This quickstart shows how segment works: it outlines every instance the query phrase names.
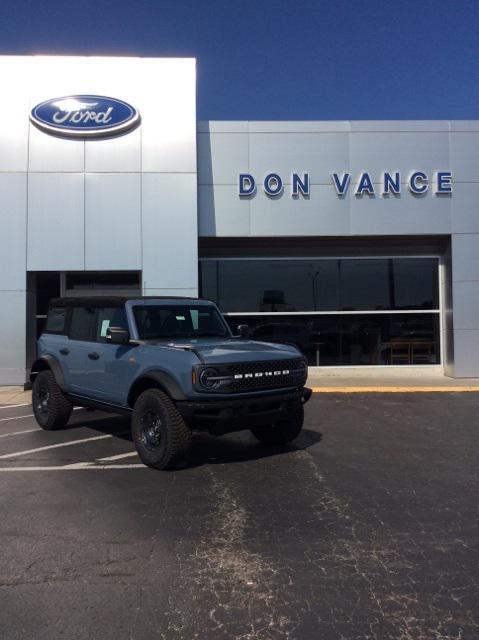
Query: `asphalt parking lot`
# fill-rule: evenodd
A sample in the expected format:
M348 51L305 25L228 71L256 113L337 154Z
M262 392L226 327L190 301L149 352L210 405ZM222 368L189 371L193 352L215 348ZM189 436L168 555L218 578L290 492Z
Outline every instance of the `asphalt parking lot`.
M153 471L142 466L134 453L126 419L76 410L69 430L46 433L37 428L28 406L0 408L0 637L10 640L102 639L227 640L477 640L479 636L479 393L368 394L315 394L307 409L306 429L294 445L285 450L264 449L246 432L216 439L203 435L197 437L190 467L172 472Z

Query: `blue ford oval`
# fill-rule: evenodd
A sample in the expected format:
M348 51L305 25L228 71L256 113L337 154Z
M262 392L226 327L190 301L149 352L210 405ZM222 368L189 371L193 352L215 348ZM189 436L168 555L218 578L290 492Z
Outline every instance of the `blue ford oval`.
M114 98L94 95L75 95L50 99L35 106L30 113L30 119L38 127L48 133L70 137L78 137L91 138L118 134L126 131L138 125L140 121L140 116L138 111L126 102Z

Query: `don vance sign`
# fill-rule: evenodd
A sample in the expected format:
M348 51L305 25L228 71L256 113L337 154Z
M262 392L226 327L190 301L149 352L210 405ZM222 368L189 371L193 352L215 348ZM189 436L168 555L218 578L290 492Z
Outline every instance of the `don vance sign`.
M329 181L339 197L344 197L350 192L358 197L365 196L392 196L401 194L403 187L415 196L421 196L430 191L437 195L447 195L453 193L452 176L451 171L437 171L430 175L424 171L415 171L404 177L399 171L388 172L384 171L380 176L373 176L368 172L363 172L355 176L347 172L329 174ZM265 195L273 199L283 194L285 190L285 179L277 173L271 172L258 181L256 177L249 173L240 173L238 183L238 194L240 198L250 198L255 196L258 190L258 183ZM292 173L288 184L291 197L309 197L311 189L310 173Z

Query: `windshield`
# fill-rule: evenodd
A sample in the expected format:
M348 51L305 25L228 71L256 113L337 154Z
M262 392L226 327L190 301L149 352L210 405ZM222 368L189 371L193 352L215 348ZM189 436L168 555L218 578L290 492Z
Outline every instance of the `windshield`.
M152 305L134 306L133 308L139 339L149 340L158 339L196 338L207 337L230 337L229 331L224 321L214 306L179 304L177 305Z

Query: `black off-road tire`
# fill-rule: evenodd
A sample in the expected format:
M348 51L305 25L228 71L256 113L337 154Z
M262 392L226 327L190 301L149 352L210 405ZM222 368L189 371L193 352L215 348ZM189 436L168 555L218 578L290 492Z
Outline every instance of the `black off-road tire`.
M148 466L157 469L173 468L186 459L191 445L192 436L191 431L186 424L172 401L165 393L158 389L150 389L143 392L135 402L131 424L133 440L139 455L143 463Z
M264 445L284 445L296 439L302 430L304 418L304 410L302 401L298 400L293 402L284 417L272 424L253 428L251 431L256 438Z
M34 414L37 422L42 429L47 430L55 430L63 428L67 425L73 408L72 404L64 394L57 383L51 370L45 370L38 373L34 381L32 389L32 405Z

